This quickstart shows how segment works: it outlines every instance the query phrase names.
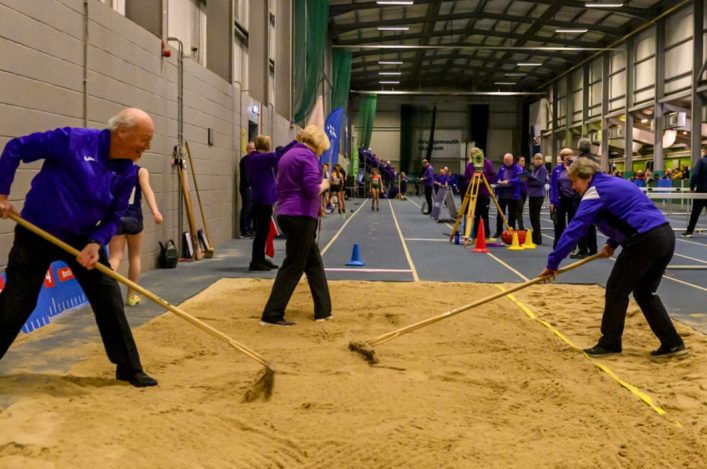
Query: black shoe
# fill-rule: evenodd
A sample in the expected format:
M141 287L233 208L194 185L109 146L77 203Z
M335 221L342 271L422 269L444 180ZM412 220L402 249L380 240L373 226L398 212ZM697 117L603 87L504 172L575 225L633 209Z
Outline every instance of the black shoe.
M251 263L249 266L249 271L270 271L271 269L268 265L264 264L255 263Z
M681 237L686 238L692 238L693 236L693 232L688 231L684 231L686 232L681 233Z
M328 316L316 317L315 317L314 321L317 322L325 322L330 320L333 318L333 314L330 313Z
M147 387L159 385L157 381L142 371L131 371L127 372L118 370L116 372L116 379L122 381L126 381L135 387Z
M589 254L585 252L577 251L569 255L569 257L572 259L583 259L587 257L588 257Z
M663 345L661 345L658 349L651 352L651 356L658 358L669 357L674 357L683 356L688 353L684 344L673 346L672 347Z
M621 353L621 349L610 349L606 348L598 344L593 347L582 350L587 354L591 356L601 356L605 355Z
M283 318L284 319L275 320L271 320L261 319L260 324L260 325L265 326L271 325L282 326L291 326L295 325L295 322L287 320Z
M278 269L279 267L279 266L273 263L269 260L266 259L263 263L271 269Z

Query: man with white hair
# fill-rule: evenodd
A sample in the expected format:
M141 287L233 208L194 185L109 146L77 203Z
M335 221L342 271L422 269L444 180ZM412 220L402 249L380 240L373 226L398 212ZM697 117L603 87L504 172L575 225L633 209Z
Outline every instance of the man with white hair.
M41 159L46 160L33 180L22 210L22 217L80 251L78 256L74 257L48 241L19 225L15 229L15 235L6 270L6 284L0 295L0 359L4 356L35 307L49 265L56 260L66 261L91 304L109 360L117 365L116 378L138 387L154 386L158 382L143 372L135 342L125 315L120 289L116 281L94 268L97 262L109 266L104 247L116 232L122 213L126 211L137 178L135 164L149 147L155 129L151 117L140 109L127 108L109 120L109 128L104 130L66 127L15 138L8 142L0 158L0 217L5 218L16 211L8 199L11 185L20 162L29 163Z

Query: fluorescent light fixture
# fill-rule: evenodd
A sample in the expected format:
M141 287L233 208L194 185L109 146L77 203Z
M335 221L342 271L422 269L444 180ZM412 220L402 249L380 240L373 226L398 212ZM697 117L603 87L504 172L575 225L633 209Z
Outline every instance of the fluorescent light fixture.
M494 82L495 85L514 85L517 83L513 82Z
M378 61L378 64L381 65L401 65L404 63L401 61Z
M517 66L522 67L533 67L540 66L543 64L541 63L522 62L521 63L517 63Z
M401 72L379 72L379 75L388 76L399 76L403 73Z
M415 1L411 0L378 0L375 2L379 5L413 5Z
M585 8L619 8L623 7L624 3L590 3L589 2L585 3Z
M376 28L378 29L376 30L383 31L408 31L410 28L406 26L399 26L401 27L395 26L380 26Z
M588 32L588 28L577 28L573 29L556 29L555 32L558 33L564 33L579 34Z
M379 81L379 84L398 84L401 82L399 81Z
M526 73L520 72L508 72L510 73L505 73L505 76L510 77L523 77L527 75Z
M644 124L645 124L649 123L649 119L645 118L643 118L639 121Z

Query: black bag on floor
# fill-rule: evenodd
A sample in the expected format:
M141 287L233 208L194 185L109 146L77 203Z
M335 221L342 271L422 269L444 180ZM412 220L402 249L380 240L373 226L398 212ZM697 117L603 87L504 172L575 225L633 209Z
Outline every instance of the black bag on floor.
M172 239L169 239L166 244L159 242L160 247L160 251L158 259L158 266L161 268L176 268L178 259L178 251Z

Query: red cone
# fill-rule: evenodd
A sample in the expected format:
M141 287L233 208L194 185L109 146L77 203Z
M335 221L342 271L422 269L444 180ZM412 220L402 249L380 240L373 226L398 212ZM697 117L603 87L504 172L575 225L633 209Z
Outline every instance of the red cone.
M484 221L483 217L479 217L479 225L477 229L476 245L472 252L477 253L487 253L489 252L486 245L485 232Z

